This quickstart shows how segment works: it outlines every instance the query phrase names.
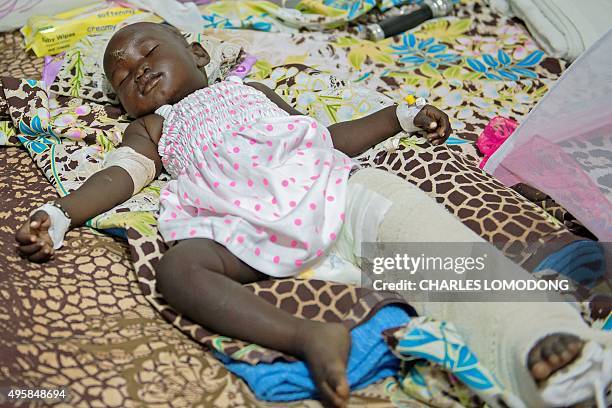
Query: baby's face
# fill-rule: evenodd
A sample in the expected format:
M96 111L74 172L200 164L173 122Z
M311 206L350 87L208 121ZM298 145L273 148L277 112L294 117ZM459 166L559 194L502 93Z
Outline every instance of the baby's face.
M188 45L178 34L166 27L152 23L137 23L119 30L112 38L106 48L104 58L104 70L120 101L129 115L139 117L152 113L162 105L176 103L194 91L207 86L207 77L200 69L208 63L208 54L200 47Z

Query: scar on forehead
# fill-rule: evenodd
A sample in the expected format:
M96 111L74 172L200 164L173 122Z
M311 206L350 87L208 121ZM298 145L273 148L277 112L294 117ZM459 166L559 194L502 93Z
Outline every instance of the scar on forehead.
M116 49L118 50L113 50L110 54L114 59L118 61L122 60L126 58L126 51L121 49Z

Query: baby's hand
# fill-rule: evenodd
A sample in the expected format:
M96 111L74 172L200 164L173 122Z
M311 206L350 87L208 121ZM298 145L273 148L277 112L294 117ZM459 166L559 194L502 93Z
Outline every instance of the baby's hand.
M54 251L53 247L53 243L48 231L51 225L51 219L46 211L36 211L23 225L16 233L16 240L19 244L18 250L21 256L31 261L40 263L45 262L50 259Z
M420 128L428 132L427 139L434 145L442 144L449 136L452 130L449 119L447 114L435 107L430 105L425 105L414 118L413 123Z

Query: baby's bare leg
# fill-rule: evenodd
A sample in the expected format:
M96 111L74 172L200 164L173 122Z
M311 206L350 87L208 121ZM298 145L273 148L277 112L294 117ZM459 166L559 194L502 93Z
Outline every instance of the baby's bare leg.
M325 324L297 318L263 300L241 285L257 281L267 277L240 261L223 246L209 239L190 239L178 243L165 254L156 269L157 285L167 302L178 311L204 327L220 334L254 343L304 359L309 366L313 380L320 391L322 400L329 405L344 406L348 397L349 389L346 377L346 363L350 346L350 337L345 327L339 324Z

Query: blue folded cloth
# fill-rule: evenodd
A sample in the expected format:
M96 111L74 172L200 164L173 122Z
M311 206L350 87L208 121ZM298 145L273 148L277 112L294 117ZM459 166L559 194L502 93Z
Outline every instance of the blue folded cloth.
M383 378L397 374L400 362L390 351L381 334L384 330L406 324L410 318L407 312L399 306L391 305L384 307L369 320L351 331L352 344L348 364L347 377L352 390L360 389ZM304 362L276 362L271 364L261 363L254 365L233 360L222 354L216 353L217 357L225 364L227 369L243 379L247 383L258 399L265 401L289 401L316 398L317 390L310 376L308 368Z
M548 269L553 270L577 283L590 287L605 273L606 264L603 249L598 242L589 240L579 240L571 243L565 246L542 261L533 271L536 272Z

